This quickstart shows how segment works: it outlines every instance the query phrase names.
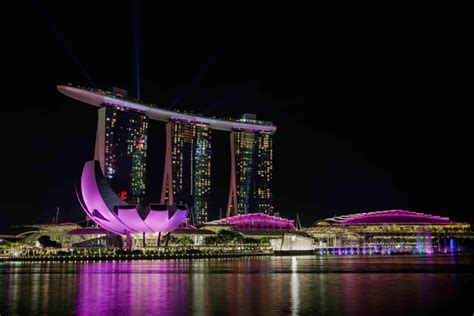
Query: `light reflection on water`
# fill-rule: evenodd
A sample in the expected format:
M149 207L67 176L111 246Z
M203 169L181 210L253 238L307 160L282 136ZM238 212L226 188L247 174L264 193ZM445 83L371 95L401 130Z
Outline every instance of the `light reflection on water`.
M267 314L303 314L396 315L410 313L437 314L441 312L461 311L470 315L474 310L474 304L471 298L474 279L472 267L473 259L469 256L458 257L446 256L419 257L413 256L385 257L326 257L303 256L299 257L270 257L239 259L225 259L130 261L95 262L85 263L0 263L0 314L72 314L91 315L124 314L136 315L155 314L168 314L179 315L189 313L200 315L219 314L240 314L244 315Z

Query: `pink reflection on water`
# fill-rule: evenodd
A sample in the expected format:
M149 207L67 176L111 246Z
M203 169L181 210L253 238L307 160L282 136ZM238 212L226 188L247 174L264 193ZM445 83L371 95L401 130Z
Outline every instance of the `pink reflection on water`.
M321 256L275 257L210 260L184 260L80 263L0 263L0 311L6 315L32 315L36 314L53 315L71 314L88 315L185 315L189 314L212 315L288 315L292 313L299 315L421 315L470 315L474 309L471 290L474 279L472 272L473 256L434 255L430 256Z
M129 315L164 314L186 312L188 295L187 290L188 276L182 271L187 271L189 264L185 261L149 261L139 262L114 261L110 262L98 262L81 265L77 278L78 297L75 313L79 315L96 315L121 314L125 311Z

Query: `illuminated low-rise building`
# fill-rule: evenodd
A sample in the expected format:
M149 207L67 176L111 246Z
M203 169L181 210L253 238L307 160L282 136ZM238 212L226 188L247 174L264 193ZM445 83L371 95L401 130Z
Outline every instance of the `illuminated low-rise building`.
M82 227L74 223L63 223L59 224L38 224L18 226L14 227L15 231L15 239L30 246L40 247L40 241L42 238L57 244L63 248L71 248L76 243L80 243L92 239L98 238L104 235L105 231L94 232L88 235L80 234L69 234L70 231L78 230L82 228Z
M453 221L446 217L401 210L382 211L353 214L333 217L315 222L312 227L303 229L316 241L316 246L321 254L367 254L378 253L382 254L399 253L412 253L457 252L462 250L462 241L474 238L468 223Z
M288 232L292 232L297 231L293 220L287 219L282 217L269 215L264 213L253 213L251 214L242 214L209 222L205 225L217 225L230 226L233 230L240 231L267 231Z

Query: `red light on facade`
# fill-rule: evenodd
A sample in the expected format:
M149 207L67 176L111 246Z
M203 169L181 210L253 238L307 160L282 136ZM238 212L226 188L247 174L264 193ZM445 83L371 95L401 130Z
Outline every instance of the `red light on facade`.
M125 191L121 191L119 196L121 200L127 200L127 192Z
M138 148L136 149L142 149L143 147L143 138L141 134L138 139L136 147Z

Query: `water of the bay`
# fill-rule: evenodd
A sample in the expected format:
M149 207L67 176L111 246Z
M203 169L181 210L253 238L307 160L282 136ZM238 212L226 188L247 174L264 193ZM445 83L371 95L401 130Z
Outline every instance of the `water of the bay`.
M46 262L42 263L8 262L0 263L0 315L30 314L129 315L184 315L188 314L209 315L285 315L289 314L350 315L384 315L427 314L474 315L474 294L473 256L405 256L337 257L301 256L222 259L123 261L95 262Z

